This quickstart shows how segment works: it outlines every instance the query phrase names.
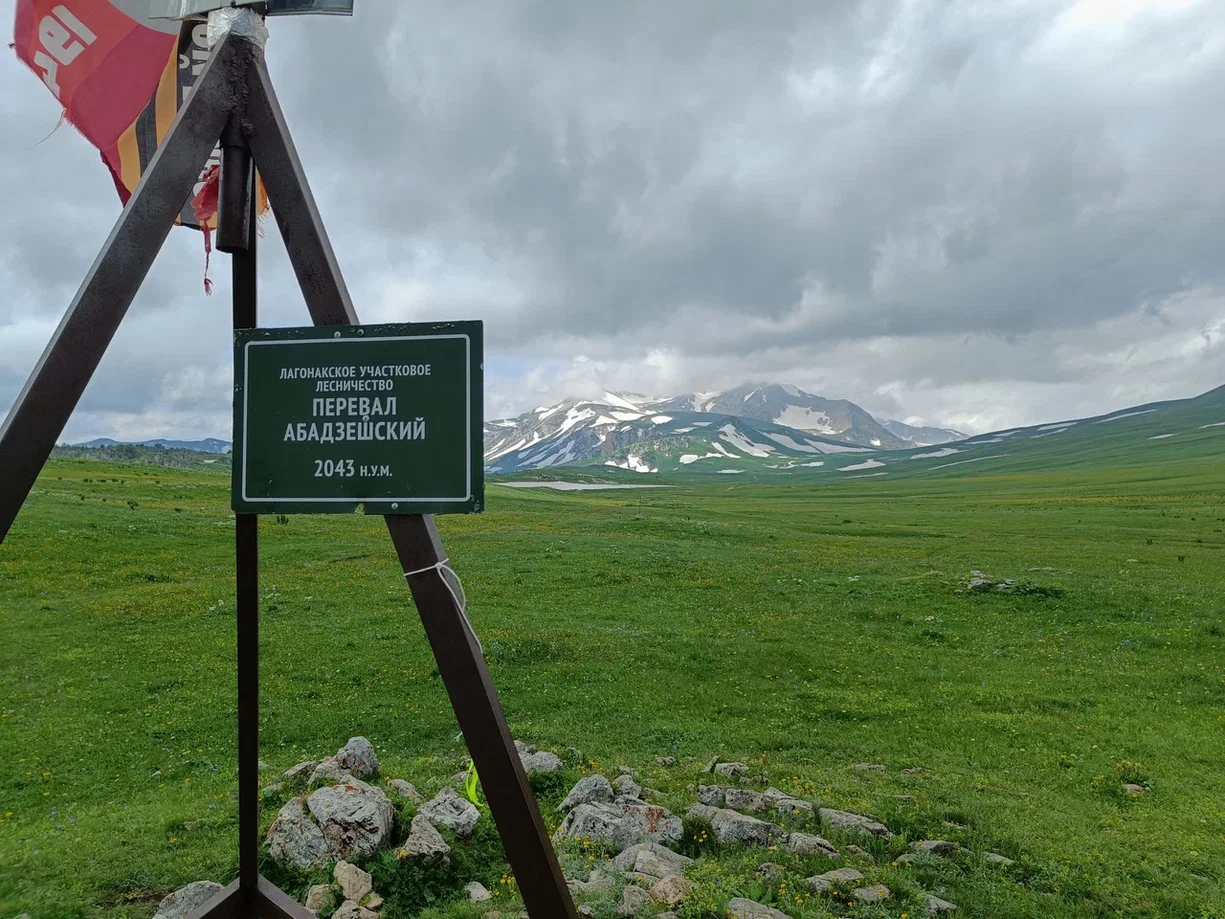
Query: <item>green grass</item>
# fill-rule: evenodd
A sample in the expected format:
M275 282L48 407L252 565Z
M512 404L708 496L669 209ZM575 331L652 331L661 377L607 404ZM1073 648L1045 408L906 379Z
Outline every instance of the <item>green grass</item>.
M834 805L878 813L910 838L939 836L1018 859L1015 874L944 862L898 872L883 860L879 875L903 894L884 914L897 917L921 888L941 887L966 917L1225 917L1225 484L1218 453L1197 451L1149 461L1004 471L958 467L946 476L769 486L725 479L656 491L565 494L490 487L486 515L439 521L515 735L560 751L572 745L607 767L648 764L641 781L663 790L675 810L692 801L698 765L715 754L744 759L772 782ZM147 918L163 893L196 878L230 879L236 866L233 528L225 473L64 460L50 464L0 552L0 916ZM262 755L271 772L331 752L357 732L377 743L384 774L434 788L463 765L456 724L380 519L375 517L262 518ZM778 855L725 852L725 871L700 866L696 903L756 892L755 864ZM1029 585L1014 595L964 593L959 582L973 568ZM465 863L496 888L501 874L491 833ZM824 905L778 902L796 917L826 915ZM484 912L440 903L422 915L460 917ZM542 793L551 825L562 787ZM1138 780L1152 791L1127 799L1119 785ZM650 766L660 754L683 759L674 771ZM854 762L885 763L886 773L854 772Z

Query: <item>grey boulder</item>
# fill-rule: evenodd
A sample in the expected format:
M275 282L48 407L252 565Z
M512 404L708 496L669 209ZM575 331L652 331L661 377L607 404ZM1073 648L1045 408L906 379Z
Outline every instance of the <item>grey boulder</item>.
M449 864L451 850L430 820L419 813L412 820L408 837L396 853L401 862L408 861L419 861L429 864L436 863Z
M787 850L799 855L820 855L832 858L839 858L839 852L833 844L821 837L799 832L790 833L787 843Z
M334 758L338 765L347 772L359 778L363 778L376 774L379 769L379 762L373 744L364 737L359 736L351 738L336 754Z
M364 859L371 857L389 838L393 824L394 814L391 802L381 789L349 777L345 783L321 788L313 792L306 800L306 807L318 823L330 855L337 859L357 858Z
M681 819L662 808L622 798L613 803L580 804L569 812L557 832L558 838L568 837L587 838L607 843L619 852L637 843L646 842L662 843L681 840L683 828Z
M464 839L471 835L475 828L479 818L479 812L472 803L458 794L454 789L448 787L442 789L435 798L420 806L417 814L424 816L436 825L448 826L459 838Z
M886 826L875 818L865 815L833 809L821 808L818 813L822 823L839 830L880 836L887 838L892 835Z
M578 781L558 807L559 811L568 811L581 804L602 803L611 803L615 796L611 785L606 777L600 774L593 774Z
M728 901L727 908L731 916L735 919L792 919L788 915L774 908L743 898L736 898Z
M153 919L184 919L192 912L207 903L223 889L221 884L210 881L198 881L187 885L166 896L160 903Z
M283 806L267 832L266 840L271 858L278 864L289 865L305 870L322 867L328 858L328 844L318 824L310 817L302 798L298 797L291 800Z
M727 809L720 809L710 818L711 826L720 842L767 846L786 839L788 833L779 826Z
M613 867L622 872L634 874L647 878L659 879L674 874L683 874L692 859L656 843L646 842L631 846L620 853L613 861Z
M837 886L848 886L864 879L862 873L853 868L841 868L812 877L808 878L804 881L811 890L818 892L827 892Z

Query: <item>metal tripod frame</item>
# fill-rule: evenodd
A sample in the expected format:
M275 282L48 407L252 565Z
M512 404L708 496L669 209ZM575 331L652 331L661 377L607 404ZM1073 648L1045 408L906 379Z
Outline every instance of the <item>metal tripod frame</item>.
M210 58L0 430L0 544L5 538L220 137L222 148L217 247L233 256L234 328L256 327L255 167L263 181L314 325L357 325L358 319L274 91L260 47L240 36L228 35L213 48ZM466 742L480 775L488 804L528 911L536 919L577 919L575 909L479 646L457 598L436 567L447 558L431 515L388 515L385 521ZM188 919L310 919L313 914L259 875L258 678L258 516L238 513L236 520L239 808L239 869L237 879Z

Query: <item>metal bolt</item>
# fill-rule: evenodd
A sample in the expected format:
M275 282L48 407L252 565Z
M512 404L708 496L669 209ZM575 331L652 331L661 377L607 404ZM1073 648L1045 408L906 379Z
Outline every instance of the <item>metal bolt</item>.
M338 331L334 333L334 338L338 339L341 338L341 333Z

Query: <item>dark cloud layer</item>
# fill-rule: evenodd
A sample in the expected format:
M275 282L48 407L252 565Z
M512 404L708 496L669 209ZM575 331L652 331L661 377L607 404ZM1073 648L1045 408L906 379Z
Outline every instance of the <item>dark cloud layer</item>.
M667 3L464 2L366 3L352 21L308 19L274 22L269 62L361 311L371 320L481 316L490 324L492 413L520 409L579 388L720 388L751 378L781 378L882 411L967 427L1002 426L1142 399L1192 394L1221 382L1225 121L1225 5L1209 0L1031 0L832 3L677 0ZM42 86L11 61L0 68L0 186L8 203L0 237L0 407L9 402L118 210L96 156L66 127L35 148L57 115ZM227 391L210 392L229 360L223 283L213 302L200 296L198 239L177 231L74 423L82 434L178 424L225 425ZM303 322L291 274L272 237L264 277L266 322Z

